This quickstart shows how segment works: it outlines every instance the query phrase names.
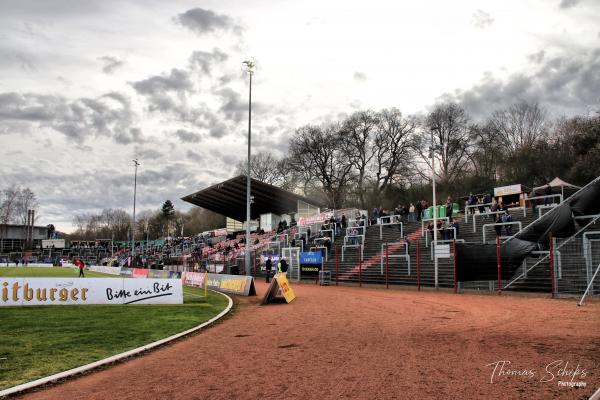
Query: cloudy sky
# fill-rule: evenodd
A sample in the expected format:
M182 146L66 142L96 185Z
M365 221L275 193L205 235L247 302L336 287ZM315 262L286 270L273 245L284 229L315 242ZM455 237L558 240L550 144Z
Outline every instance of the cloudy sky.
M177 208L188 209L178 198L232 176L236 162L245 159L248 80L241 67L242 61L253 56L258 66L253 83L253 151L283 154L294 129L304 124L326 122L359 109L396 107L406 113L422 113L438 101L449 99L461 102L475 120L495 109L519 100L539 101L554 117L587 114L600 107L600 0L426 0L422 1L274 0L165 1L153 0L0 0L0 188L15 184L32 188L40 199L40 224L55 223L60 230L71 231L72 215L111 207L131 210L133 193L133 157L139 158L138 209L158 208L167 199L173 200Z

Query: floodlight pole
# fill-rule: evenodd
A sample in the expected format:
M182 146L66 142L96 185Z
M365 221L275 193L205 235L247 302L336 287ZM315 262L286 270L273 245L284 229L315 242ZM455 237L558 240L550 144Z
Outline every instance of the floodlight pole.
M435 172L435 152L434 137L433 130L431 130L431 157L432 179L432 197L433 205L432 209L433 217L433 239L434 261L434 283L436 290L438 287L438 259L435 253L437 244L437 239L438 235L437 232L436 199Z
M248 133L247 166L247 171L246 180L247 184L246 203L246 235L245 258L245 271L246 275L251 275L251 245L252 247L250 230L251 210L251 117L252 83L252 78L255 67L254 61L250 60L243 61L243 63L249 75L249 82L248 121Z
M139 165L140 165L137 159L132 160L135 168L134 177L134 186L133 217L133 221L131 231L131 265L135 268L135 238L134 240L135 232L135 226L136 204L136 199L137 177L137 170Z

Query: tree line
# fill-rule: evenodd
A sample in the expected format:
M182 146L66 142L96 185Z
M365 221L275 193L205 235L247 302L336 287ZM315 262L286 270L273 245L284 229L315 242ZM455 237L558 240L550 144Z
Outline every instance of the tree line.
M251 174L254 178L315 198L333 208L357 206L363 208L378 206L390 207L424 198L430 200L432 149L439 200L450 194L455 198L470 193L485 193L498 186L520 183L528 187L540 186L558 176L574 184L583 185L600 175L600 115L550 119L547 111L537 103L519 102L508 107L492 111L483 121L476 121L457 103L447 102L436 104L429 113L422 115L406 115L394 108L377 111L368 110L358 111L340 120L320 125L305 125L295 131L290 141L287 155L279 159L268 153L262 153L252 157ZM237 165L237 173L245 174L246 168L245 161Z
M136 215L135 228L135 240L153 240L169 236L190 236L204 231L224 227L226 218L204 209L196 207L186 212L176 211L172 202L167 199L160 208L153 210L145 210ZM126 241L131 239L131 228L133 221L132 215L123 209L105 209L98 213L88 213L76 214L73 218L73 225L75 229L72 233L66 236L67 239L80 240L111 239L117 241Z

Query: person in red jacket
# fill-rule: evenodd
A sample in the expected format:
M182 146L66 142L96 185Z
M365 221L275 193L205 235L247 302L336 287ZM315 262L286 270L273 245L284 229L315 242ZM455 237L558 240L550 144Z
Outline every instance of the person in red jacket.
M79 258L78 258L74 261L74 265L76 265L79 269L79 277L85 277L84 274L85 263Z

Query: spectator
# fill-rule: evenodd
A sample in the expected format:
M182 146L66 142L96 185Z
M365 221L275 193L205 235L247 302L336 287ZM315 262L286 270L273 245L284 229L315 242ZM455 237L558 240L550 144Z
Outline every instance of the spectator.
M421 219L421 215L423 210L423 206L421 201L417 201L415 208L417 221L420 221Z
M446 217L451 218L452 218L453 206L452 200L451 196L448 196L446 202Z
M375 207L373 208L372 217L372 225L377 224L378 222L379 215L379 211L377 207Z
M472 206L476 205L478 201L477 197L470 193L467 203L468 206ZM470 207L469 210L470 213L473 214L475 213L475 207ZM480 208L479 207L481 213L481 206Z
M415 210L416 210L415 206L411 201L409 208L409 222L415 222L416 220Z
M501 236L502 230L502 225L495 225L494 228L496 232L496 236ZM502 216L499 214L496 219L495 222L496 223L502 223Z
M507 212L509 211L505 211L505 214L502 215L502 222L506 223L511 222L513 221L512 216ZM507 236L512 236L512 225L506 225L504 226Z
M460 225L458 219L454 219L452 225L451 225L455 230L456 234L456 238L460 237L459 236Z
M547 184L544 192L546 196L551 196L552 194L552 189L550 185L548 184ZM547 205L553 204L553 197L546 197L544 200L544 204Z

